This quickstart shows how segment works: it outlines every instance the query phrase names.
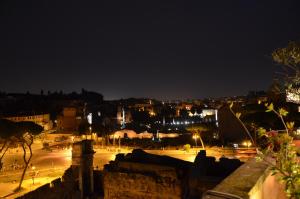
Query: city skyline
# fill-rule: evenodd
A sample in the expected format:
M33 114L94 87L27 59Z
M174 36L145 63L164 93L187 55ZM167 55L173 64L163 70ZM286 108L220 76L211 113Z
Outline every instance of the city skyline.
M0 6L0 198L37 199L62 198L66 199L83 198L123 199L152 198L193 199L232 198L283 199L300 197L300 62L300 0L212 0L208 1L194 0L149 1L135 0L131 1L119 0L97 1L67 0L31 0L23 1L1 0Z
M150 4L143 2L92 2L66 1L62 2L54 1L50 3L46 1L14 2L6 0L1 2L1 16L0 21L4 31L1 31L0 62L1 66L0 81L3 91L10 92L26 92L39 93L41 89L66 92L79 91L83 88L102 93L107 100L134 97L146 97L160 99L177 99L215 97L239 95L245 95L250 90L267 90L271 84L275 71L280 70L279 66L275 65L271 58L271 54L274 49L286 46L289 41L299 41L300 29L297 22L299 15L297 9L300 3L295 0L266 2L254 1L232 1L188 2L174 1L170 3L154 2Z

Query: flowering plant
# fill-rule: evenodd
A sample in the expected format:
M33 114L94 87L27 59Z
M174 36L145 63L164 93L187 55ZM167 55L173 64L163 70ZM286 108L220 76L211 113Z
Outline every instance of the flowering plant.
M286 193L289 198L300 198L300 159L297 155L297 151L295 146L293 143L293 137L289 135L294 131L294 122L287 122L283 119L289 114L283 107L275 111L273 104L265 104L267 110L265 111L275 113L280 119L284 125L285 129L283 133L274 132L274 131L267 132L264 128L260 127L258 130L259 136L267 138L268 143L266 148L258 153L257 159L265 161L271 166L272 176L277 174L279 181L285 184L285 189ZM267 157L271 157L275 161L270 161Z
M279 181L285 184L285 189L287 197L296 199L300 198L300 159L297 155L296 148L293 142L293 137L289 135L294 129L294 122L287 122L283 119L288 115L288 111L283 108L278 109L280 110L275 110L273 103L269 104L265 104L266 108L266 112L273 112L279 117L283 124L285 128L284 133L279 133L276 131L271 131L267 132L263 127L258 128L258 133L260 137L264 137L267 142L265 146L257 146L257 160L266 162L270 165L272 174L277 176ZM242 113L236 113L232 110L233 102L229 108L233 114L241 124L247 133L254 146L255 146L254 140L251 135L249 130L240 118Z

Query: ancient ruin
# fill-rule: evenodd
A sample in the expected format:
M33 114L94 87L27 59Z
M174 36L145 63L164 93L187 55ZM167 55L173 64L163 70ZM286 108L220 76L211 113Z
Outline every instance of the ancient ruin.
M189 198L201 198L203 193L213 188L234 171L243 164L240 160L222 158L217 162L214 157L207 157L205 151L200 151L197 156L194 163L189 162L166 156L155 155L147 153L140 149L133 150L130 154L118 154L115 159L105 166L103 171L93 170L93 155L94 153L91 140L84 140L73 145L72 160L72 165L65 173L61 179L60 178L33 191L19 198L24 199L42 198L46 199L63 198L69 199L84 198L100 198L111 199L119 198L123 199L154 198L168 198L172 199Z

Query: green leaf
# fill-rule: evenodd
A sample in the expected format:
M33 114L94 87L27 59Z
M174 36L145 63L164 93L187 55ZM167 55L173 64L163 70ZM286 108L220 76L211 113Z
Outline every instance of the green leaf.
M294 124L296 123L292 122L287 122L286 124L288 129L291 130L294 128Z
M242 114L238 112L235 114L238 119L239 119L241 115Z
M258 131L258 134L260 137L265 135L266 133L266 129L262 128L264 127L259 127L257 131Z
M279 110L279 114L283 116L287 116L288 112L288 110L287 112L284 108L280 108Z
M267 105L267 109L266 112L270 112L274 110L274 106L272 102L271 104Z

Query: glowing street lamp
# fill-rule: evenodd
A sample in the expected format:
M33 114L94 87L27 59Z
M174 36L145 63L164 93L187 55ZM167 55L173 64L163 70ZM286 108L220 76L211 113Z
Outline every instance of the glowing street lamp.
M74 143L74 138L76 137L72 136L71 137L71 142Z
M243 145L247 147L248 148L252 145L251 141L247 140L243 142Z
M36 176L38 173L35 169L37 168L34 166L31 167L32 171L31 176L32 177L32 181L33 183L32 184L34 185L34 180Z
M195 134L194 133L193 138L195 140L195 144L197 148L197 140L199 137L199 135Z

